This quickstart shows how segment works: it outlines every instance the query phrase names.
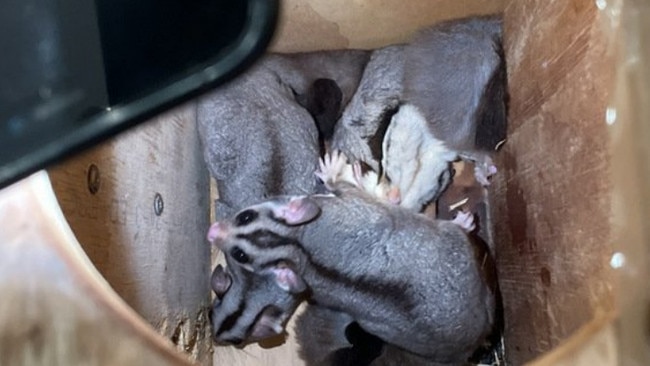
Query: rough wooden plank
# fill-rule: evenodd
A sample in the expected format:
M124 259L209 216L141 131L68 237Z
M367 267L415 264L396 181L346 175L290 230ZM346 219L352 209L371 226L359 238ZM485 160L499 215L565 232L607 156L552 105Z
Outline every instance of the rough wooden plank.
M190 103L167 113L98 147L73 158L50 170L53 185L67 219L91 260L119 295L161 333L177 344L179 348L204 364L211 363L211 340L209 336L209 285L210 249L205 237L209 222L209 178L203 160L196 130L194 105Z
M580 0L564 1L533 0L529 1L511 1L505 12L505 44L510 90L510 101L508 141L496 158L499 171L492 186L490 199L497 250L497 267L504 304L506 355L511 363L517 365L553 348L600 311L610 311L613 307L612 273L608 264L612 253L610 230L611 191L609 141L605 113L613 76L612 60L607 51L607 38L602 32L598 10L593 1Z
M559 346L541 357L531 362L526 364L526 366L615 366L619 364L619 348L615 326L613 322L614 317L610 315L605 315L596 318L576 331L573 335Z
M372 0L287 0L282 2L281 13L276 38L271 46L272 50L280 52L290 52L329 49L354 48L373 48L404 41L416 30L439 21L472 15L497 13L503 11L507 0L421 0L417 1L387 0L376 1Z
M147 323L129 308L109 286L92 265L77 242L59 207L46 174L42 171L26 179L0 191L0 289L3 299L0 303L0 364L12 365L190 365L189 360L173 349L171 343L155 333Z

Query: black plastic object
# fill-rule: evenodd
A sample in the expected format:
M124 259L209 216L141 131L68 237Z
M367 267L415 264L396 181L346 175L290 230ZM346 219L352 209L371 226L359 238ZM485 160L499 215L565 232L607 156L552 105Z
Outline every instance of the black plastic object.
M0 188L58 160L124 130L233 77L250 65L267 47L275 28L278 12L278 0L95 0L22 0L0 2L0 135Z

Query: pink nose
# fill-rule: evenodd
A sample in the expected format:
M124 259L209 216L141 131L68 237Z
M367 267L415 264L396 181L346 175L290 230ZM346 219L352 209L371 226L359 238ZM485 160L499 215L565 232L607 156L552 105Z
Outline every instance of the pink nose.
M226 228L224 224L220 222L214 222L209 229L207 236L207 240L212 243L213 242L217 239L221 239L225 238L226 234Z

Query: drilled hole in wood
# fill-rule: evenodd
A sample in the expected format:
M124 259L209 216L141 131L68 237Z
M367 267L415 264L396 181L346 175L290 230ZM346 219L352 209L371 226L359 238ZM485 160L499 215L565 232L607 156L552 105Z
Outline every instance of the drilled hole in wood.
M88 169L87 174L87 186L90 193L94 195L99 191L101 183L101 178L99 169L96 164L91 164Z

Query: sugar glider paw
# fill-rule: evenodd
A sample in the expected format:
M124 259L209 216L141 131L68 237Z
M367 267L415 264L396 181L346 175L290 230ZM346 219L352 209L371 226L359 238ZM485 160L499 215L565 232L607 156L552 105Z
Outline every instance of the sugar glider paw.
M346 156L342 153L338 151L334 151L332 154L326 153L323 158L319 159L319 169L314 173L325 185L328 189L332 190L334 185L339 179L347 162Z
M352 166L353 174L353 176L355 183L358 187L362 187L364 186L363 181L363 174L360 162L359 161L355 161Z
M483 186L489 186L490 184L489 178L493 175L497 173L497 169L495 165L492 160L488 158L483 162L476 162L474 167L475 179Z
M459 211L456 216L451 222L461 227L465 231L469 233L475 229L474 215L472 213Z
M401 201L401 195L399 187L394 186L390 186L386 194L386 198L389 203L396 205L400 205Z

